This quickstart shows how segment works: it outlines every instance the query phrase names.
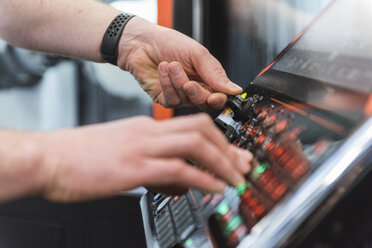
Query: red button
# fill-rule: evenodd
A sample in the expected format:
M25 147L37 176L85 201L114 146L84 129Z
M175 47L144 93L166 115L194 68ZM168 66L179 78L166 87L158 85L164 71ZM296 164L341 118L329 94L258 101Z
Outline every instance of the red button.
M276 200L280 199L281 195L282 197L283 195L286 191L287 190L287 186L284 184L280 184L275 190L272 195L272 197L275 201Z
M246 135L253 136L257 131L257 127L256 127L252 129L249 134Z
M303 165L302 164L300 165L293 171L292 176L295 179L297 179L302 176L305 172L306 171Z
M283 153L284 151L283 147L280 146L276 148L273 154L273 157L276 158L280 157Z
M257 197L254 197L248 201L248 205L249 207L253 207L257 205L258 204L258 200Z
M251 191L250 190L246 190L241 197L243 201L248 201L250 199L251 195Z
M263 143L266 137L265 135L261 135L257 138L256 142L259 144Z
M264 213L265 211L265 207L263 205L260 205L256 206L253 210L254 214L258 217L261 217Z
M293 171L296 166L297 166L298 160L296 158L292 158L292 160L291 158L285 166L284 165L285 170L289 172Z
M258 182L259 184L263 186L267 184L272 178L272 174L270 170L269 170L265 172L259 177Z
M273 184L267 184L264 188L265 191L270 194L274 189L275 188L271 185Z
M275 146L275 143L272 141L271 141L267 144L266 149L267 151L271 151Z
M245 123L241 129L241 131L244 130L246 130L249 125L249 122Z
M285 152L278 160L281 165L285 165L290 159L291 158L291 154L289 152Z
M280 122L279 123L276 128L276 132L278 133L282 131L286 128L288 123L286 123L288 122L284 120Z

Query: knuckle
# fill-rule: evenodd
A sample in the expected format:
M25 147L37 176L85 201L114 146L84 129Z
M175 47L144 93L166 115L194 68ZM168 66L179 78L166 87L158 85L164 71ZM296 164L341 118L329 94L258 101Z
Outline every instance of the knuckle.
M183 165L182 161L178 159L174 159L170 161L172 162L172 166L169 167L168 171L168 175L172 177L173 178L178 178L178 176L182 173L182 169Z
M229 161L225 157L219 156L215 156L215 162L216 166L217 164L220 166L218 166L221 173L225 175L229 174L231 171L231 166L228 165L230 165Z
M201 134L197 132L195 132L190 135L190 138L188 143L192 146L197 145L202 145L204 144L204 140Z
M192 153L194 154L199 151L204 151L206 146L206 142L202 135L200 133L196 132L190 134L188 139L186 140L185 141L185 149L189 150L188 151L188 153ZM197 147L199 149L194 149Z
M199 47L197 54L198 52L198 55L202 56L206 56L210 55L210 54L209 50L205 47L204 46L200 46L200 49Z
M169 95L165 96L165 98L166 104L170 107L176 107L180 105L181 103L181 101L178 96L170 95Z
M164 91L165 90L166 90L173 87L172 85L167 78L164 77L164 75L160 75L159 79L160 85ZM167 74L166 77L168 77Z
M211 118L208 114L203 113L199 113L201 114L198 114L198 119L201 124L209 126L209 125L213 124L213 122Z

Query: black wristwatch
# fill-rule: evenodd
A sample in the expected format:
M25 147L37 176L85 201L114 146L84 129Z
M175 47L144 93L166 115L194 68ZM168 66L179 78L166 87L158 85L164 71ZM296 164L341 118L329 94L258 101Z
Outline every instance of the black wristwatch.
M103 37L101 45L100 50L101 55L104 61L110 63L114 65L117 65L118 53L118 45L123 31L126 25L129 21L129 20L135 16L135 15L130 14L126 13L122 13L115 17L115 18L111 23L107 29Z

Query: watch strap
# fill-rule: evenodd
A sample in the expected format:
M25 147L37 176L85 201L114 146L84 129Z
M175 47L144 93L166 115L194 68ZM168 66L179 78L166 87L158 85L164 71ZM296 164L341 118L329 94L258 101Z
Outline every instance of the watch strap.
M103 37L101 45L100 50L101 55L104 61L110 63L114 65L117 65L118 53L118 47L121 36L124 29L126 25L135 15L130 14L126 13L122 13L115 17L115 18L110 24L107 29Z

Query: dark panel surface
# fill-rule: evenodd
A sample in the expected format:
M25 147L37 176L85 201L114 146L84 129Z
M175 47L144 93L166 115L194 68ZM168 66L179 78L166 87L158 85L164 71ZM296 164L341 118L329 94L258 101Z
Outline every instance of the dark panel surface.
M65 248L90 248L107 247L114 248L131 247L138 248L145 247L145 242L141 216L139 206L139 199L132 197L116 197L110 199L88 202L72 204L64 204L52 203L39 198L32 198L24 199L0 205L0 247L5 248L48 248L52 247Z

